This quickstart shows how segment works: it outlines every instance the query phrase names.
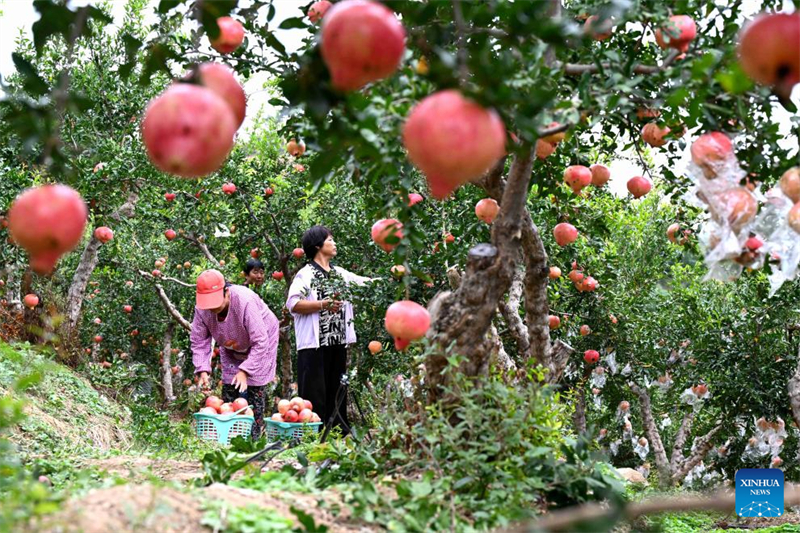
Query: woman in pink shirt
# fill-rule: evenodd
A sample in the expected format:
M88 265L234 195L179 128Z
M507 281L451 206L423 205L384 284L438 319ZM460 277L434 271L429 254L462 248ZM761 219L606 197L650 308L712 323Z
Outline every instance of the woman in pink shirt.
M353 322L353 309L350 302L337 300L335 295L326 285L337 279L347 283L363 284L374 279L356 275L340 267L331 265L330 261L337 254L336 245L330 230L320 225L311 228L304 233L302 240L303 249L309 262L295 276L290 287L286 306L293 315L297 349L298 395L312 402L315 410L326 424L334 413L336 396L342 375L347 371L347 345L357 342ZM348 433L346 396L338 411L340 419L334 424L342 427L343 433Z
M269 308L256 293L245 287L227 283L221 273L215 270L207 270L198 276L196 290L196 306L190 337L194 365L201 387L208 387L211 368L212 338L219 347L223 381L222 400L229 403L243 396L253 408L256 420L252 434L254 439L259 438L263 430L266 389L266 385L275 380L279 327L278 320Z

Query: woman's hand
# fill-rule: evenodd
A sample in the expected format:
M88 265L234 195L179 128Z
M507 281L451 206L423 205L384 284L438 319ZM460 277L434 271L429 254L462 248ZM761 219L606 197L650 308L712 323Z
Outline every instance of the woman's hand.
M239 392L245 392L247 389L247 373L240 370L234 377L231 383Z
M209 374L206 372L200 372L199 374L198 381L198 385L201 389L209 389L210 387L210 383Z

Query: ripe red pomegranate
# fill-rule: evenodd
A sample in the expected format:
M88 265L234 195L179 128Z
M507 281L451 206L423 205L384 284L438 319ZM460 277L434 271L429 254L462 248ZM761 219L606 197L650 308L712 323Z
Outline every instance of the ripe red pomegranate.
M585 277L583 273L577 270L576 270L574 266L573 268L568 275L569 279L575 284L579 284L584 278Z
M30 253L30 266L36 273L44 275L52 272L60 256L74 248L81 241L88 214L86 205L80 195L73 189L65 185L57 184L40 186L25 191L15 199L8 213L8 227L12 240Z
M564 181L577 195L582 189L590 184L592 180L592 175L590 169L581 165L574 165L567 168L564 173Z
M594 364L598 362L600 355L598 351L594 350L586 350L583 357L586 363L590 364Z
M731 141L723 132L712 132L701 135L691 146L691 156L694 163L701 168L704 174L707 179L712 179L716 177L721 168L726 162L735 158Z
M622 411L628 411L630 407L630 405L628 401L621 401L619 405L619 409Z
M644 447L648 445L648 442L646 438L642 437L641 436L638 440L638 442L639 446Z
M27 294L23 299L23 304L27 307L31 309L35 308L39 303L39 297L34 294Z
M561 323L560 317L555 315L549 315L548 320L549 329L553 330L559 328Z
M237 80L232 69L222 64L216 63L204 63L199 66L198 71L199 79L201 84L222 98L232 111L235 119L235 126L237 130L244 120L246 113L246 96L243 87Z
M496 200L489 198L484 198L477 203L475 207L475 212L477 217L484 222L491 225L499 212L499 206Z
M174 193L165 193L164 198L165 196L166 201L171 202L175 200L176 196Z
M746 74L758 83L774 87L774 91L784 98L788 98L794 85L800 81L800 11L792 13L778 13L762 14L745 26L740 36L738 51L741 65Z
M228 414L233 412L233 409L230 403L227 402L222 404L219 408L219 413L222 414Z
M124 305L123 307L123 311L126 313L131 313L132 311L132 306L130 305Z
M229 105L213 91L202 86L179 83L171 86L160 96L152 101L148 106L142 126L143 141L150 159L156 167L165 172L184 177L200 177L215 171L221 167L233 146L236 124L234 115Z
M282 280L284 277L284 276L283 272L277 271L276 271L272 273L272 278L278 281Z
M325 14L332 6L331 2L328 0L320 0L311 5L307 13L309 18L312 23L316 23L323 18Z
M304 256L304 252L302 248L295 248L292 253L295 258L300 258Z
M613 21L607 18L602 20L596 15L591 15L585 21L583 30L586 35L597 41L603 41L607 39L612 35L613 29Z
M93 339L95 343L99 343L102 342L103 338L101 335L95 335Z
M393 12L382 4L366 0L346 0L336 4L327 11L323 20L321 38L321 55L331 74L331 85L342 92L356 90L371 82L391 76L399 66L405 50L405 30Z
M293 138L287 143L286 148L287 152L294 157L299 157L303 155L306 149L305 144L301 142L299 143Z
M402 226L404 225L395 219L382 219L373 224L371 231L371 237L374 242L386 252L391 252L399 243L403 237Z
M560 278L562 273L560 268L558 267L553 266L549 268L549 272L548 277L553 280L556 279Z
M668 238L671 243L678 243L677 239L675 235L680 229L680 224L676 223L672 223L667 229L666 233Z
M449 232L444 232L443 237L444 241L448 244L452 244L455 240L455 237Z
M689 45L696 36L696 26L694 21L691 17L684 15L676 15L670 17L668 23L655 31L656 42L662 49L673 48L684 53L688 51Z
M786 196L790 198L793 203L796 203L800 201L800 167L793 167L786 171L782 176L779 182L780 189Z
M558 223L553 230L553 234L557 244L560 246L565 246L573 242L577 239L578 233L577 229L572 225L568 223Z
M274 192L272 188L271 187L267 187L264 192L265 196L269 197L269 196L273 195Z
M404 276L406 272L405 266L401 265L393 265L390 270L393 276L400 278Z
M293 409L289 409L283 416L285 422L290 423L297 423L299 419L299 413Z
M505 128L502 121L494 111L485 109L473 101L465 98L456 90L445 90L426 97L413 108L403 128L403 142L410 160L425 174L433 196L438 199L443 199L461 185L482 175L505 154Z
M580 328L580 332L581 336L587 336L591 334L591 330L589 326L587 325L582 325Z
M95 229L94 233L94 237L102 243L106 243L113 239L113 232L109 227L102 226Z
M745 187L737 187L723 192L716 196L716 201L710 206L710 210L715 219L719 220L723 217L736 233L740 231L743 227L755 218L758 209L758 205L753 195Z
M220 34L216 39L211 40L211 47L222 54L227 54L232 52L238 48L242 43L244 39L244 29L241 23L229 16L217 18L217 25L219 26Z
M763 241L759 238L755 236L752 236L745 241L745 247L749 250L754 252L763 246Z
M656 123L652 122L643 126L641 133L642 140L649 145L653 147L661 147L667 143L667 139L665 137L672 131L667 127L659 127Z
M231 195L237 191L235 184L231 183L226 183L222 185L222 190L226 195Z
M603 187L609 180L611 176L609 168L604 165L600 164L594 164L589 167L591 174L591 184L597 187Z
M796 203L790 210L787 215L788 226L789 225L791 229L800 234L800 203Z
M370 352L374 355L378 353L382 350L382 344L378 341L372 341L368 344L368 348Z
M398 350L402 350L407 346L410 341L416 340L422 338L426 333L430 326L430 316L427 309L415 302L407 300L403 300L392 303L387 310L385 316L385 326L387 330L395 339L395 343Z
M177 235L175 231L173 229L169 229L164 232L164 234L165 238L169 241L171 241L175 239ZM162 265L163 267L163 261L162 263L161 267Z
M162 274L161 270L155 269L150 274L154 277L160 277Z
M627 181L627 188L631 194L635 198L639 198L647 194L651 190L652 186L649 180L641 176L636 176Z
M556 145L540 139L536 141L535 149L536 157L539 159L545 159L554 153L556 149Z
M409 207L423 201L423 196L417 193L410 193L408 196L409 200L408 203Z

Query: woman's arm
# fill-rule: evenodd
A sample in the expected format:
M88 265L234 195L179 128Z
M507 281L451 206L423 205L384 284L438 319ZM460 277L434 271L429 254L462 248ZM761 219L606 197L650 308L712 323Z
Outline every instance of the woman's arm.
M329 299L323 300L317 300L313 301L302 299L297 301L291 311L298 314L304 315L318 313L325 308L330 309L337 313L340 302L335 302Z

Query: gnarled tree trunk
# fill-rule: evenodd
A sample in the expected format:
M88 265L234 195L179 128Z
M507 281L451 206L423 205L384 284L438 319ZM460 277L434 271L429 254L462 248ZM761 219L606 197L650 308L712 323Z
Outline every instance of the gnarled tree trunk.
M164 391L165 403L171 403L175 401L175 396L173 386L173 379L171 359L172 339L174 332L174 322L170 321L167 326L163 339L161 373L162 383Z

